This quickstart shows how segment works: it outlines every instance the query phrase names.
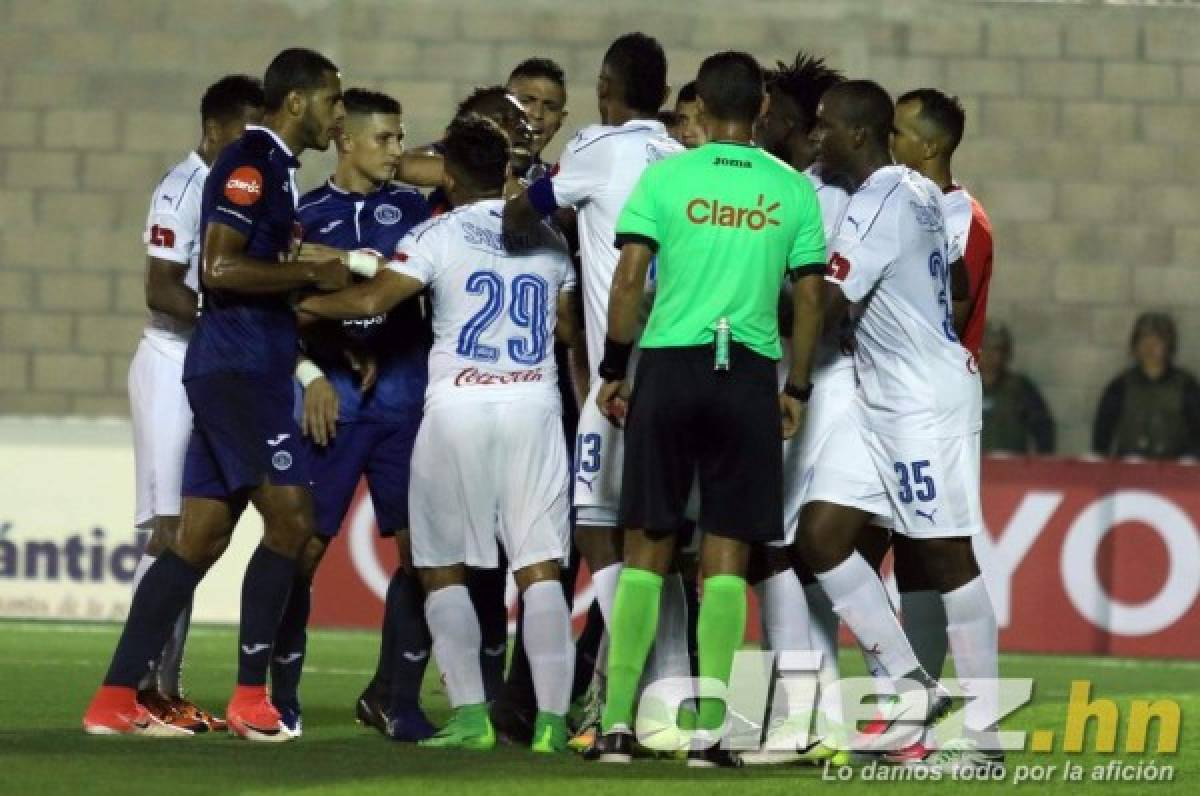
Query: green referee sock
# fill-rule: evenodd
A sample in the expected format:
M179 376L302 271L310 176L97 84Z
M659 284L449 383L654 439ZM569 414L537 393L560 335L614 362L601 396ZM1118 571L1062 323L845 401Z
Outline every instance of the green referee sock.
M632 729L638 686L647 657L655 639L663 580L662 576L649 571L625 566L620 576L613 607L607 667L607 695L601 721L603 733L610 732L614 725L621 724Z
M743 642L747 608L746 599L746 583L744 578L734 575L717 575L704 579L699 612L697 633L699 677L717 678L728 686L735 654ZM707 698L699 700L699 727L708 730L719 729L724 722L726 706L723 700Z

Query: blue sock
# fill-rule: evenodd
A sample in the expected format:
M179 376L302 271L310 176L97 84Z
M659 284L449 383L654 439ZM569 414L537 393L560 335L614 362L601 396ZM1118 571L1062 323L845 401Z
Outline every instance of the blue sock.
M159 556L145 574L133 598L127 619L104 681L104 685L136 687L148 668L149 662L157 658L171 633L179 616L188 605L197 586L205 573L193 567L168 549Z
M397 569L389 585L384 620L385 634L391 642L388 679L381 681L389 687L389 713L394 714L418 707L422 683L429 659L432 641L425 618L423 606L425 595L417 577Z
M270 665L272 702L277 706L287 706L299 710L298 689L305 657L307 637L306 630L311 608L311 582L298 576L293 582L290 594L276 636Z
M296 573L297 562L260 544L251 557L244 576L241 600L241 616L239 640L238 686L265 686L273 645Z

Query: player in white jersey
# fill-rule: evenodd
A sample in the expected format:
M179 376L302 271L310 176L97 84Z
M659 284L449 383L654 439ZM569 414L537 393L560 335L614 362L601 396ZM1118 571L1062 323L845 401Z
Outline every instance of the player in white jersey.
M562 208L576 209L582 268L582 286L590 384L587 398L581 406L575 447L574 502L576 509L576 544L588 564L599 605L607 625L610 620L623 557L617 518L622 473L623 435L600 412L595 399L602 382L597 375L607 328L609 293L619 254L614 245L616 220L647 164L684 151L668 134L656 115L667 95L665 55L657 40L637 32L617 38L604 56L597 85L597 98L602 124L585 127L566 146L555 174L534 182L525 192L510 200L505 207L505 229L520 231ZM664 609L673 619L658 624L663 633L678 632L659 646L674 649L671 665L684 677L690 673L686 660L686 617L686 606L682 583L676 575L664 589Z
M143 238L147 248L145 283L149 318L130 367L128 382L135 447L136 526L151 533L135 572L134 592L149 566L174 538L179 524L183 462L192 427L192 415L182 383L183 360L197 311L197 288L201 219L201 194L211 163L225 146L241 136L245 124L261 121L263 101L262 85L256 78L231 74L209 87L201 101L202 137L199 146L162 178L152 197ZM158 718L195 731L224 728L224 723L183 698L180 674L191 609L181 614L171 637L139 687L139 701Z
M431 291L434 334L424 415L414 449L410 490L412 559L428 596L425 607L435 655L456 713L449 723L423 746L491 749L497 738L488 717L480 665L480 625L466 588L465 567L497 567L499 535L523 598L524 639L538 704L532 748L543 753L565 750L574 653L569 613L558 571L569 556L569 479L552 336L574 346L578 337L570 320L570 294L576 287L565 240L548 221L517 238L503 233L501 196L509 157L507 139L493 122L471 116L453 121L444 140L447 192L456 209L418 226L400 242L390 267L368 282L338 293L306 299L300 309L327 318L371 317L428 287Z
M891 608L881 582L853 545L873 513L891 512L896 532L918 547L945 604L958 677L976 679L965 713L967 756L957 744L938 763L978 765L990 762L975 751L975 744L991 745L996 695L996 620L971 547L971 536L983 529L979 492L979 431L981 424L981 387L969 353L959 344L954 328L949 274L951 257L937 185L905 167L892 165L889 143L893 111L890 96L875 83L860 80L840 84L822 97L815 132L823 178L845 187L852 196L832 245L827 279L832 283L830 315L835 318L853 304L856 377L859 384L854 407L817 455L815 479L820 477L824 452L838 443L838 434L864 441L874 465L875 487L872 495L833 494L805 505L796 544L847 624L889 677L915 681L935 695L932 716L945 705L944 693L919 664Z

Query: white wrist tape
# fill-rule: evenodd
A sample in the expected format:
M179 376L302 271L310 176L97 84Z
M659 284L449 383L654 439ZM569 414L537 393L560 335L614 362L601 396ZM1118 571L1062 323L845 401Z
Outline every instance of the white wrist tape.
M295 372L295 377L306 390L312 382L320 378L325 377L323 371L310 360L301 360L297 366Z
M345 263L347 268L352 272L367 278L372 278L377 272L379 268L379 257L372 252L361 250L347 252Z

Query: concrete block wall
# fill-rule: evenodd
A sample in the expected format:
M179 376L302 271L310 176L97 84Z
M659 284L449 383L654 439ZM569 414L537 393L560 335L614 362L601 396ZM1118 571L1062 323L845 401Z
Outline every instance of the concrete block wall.
M197 142L199 95L211 81L234 70L261 74L271 56L286 45L313 46L340 64L346 83L386 89L404 102L410 142L429 141L444 127L455 102L475 86L501 81L514 63L534 53L553 57L567 69L570 95L567 131L596 119L592 89L603 50L615 35L638 28L658 36L667 49L674 86L689 80L703 57L716 49L748 48L766 62L790 58L800 47L824 56L849 74L873 77L895 92L930 84L960 95L969 115L967 135L957 160L958 175L989 209L995 228L997 257L990 314L1014 325L1018 364L1042 384L1059 421L1062 450L1085 450L1095 404L1104 383L1126 360L1125 341L1133 316L1142 309L1169 309L1181 324L1183 364L1200 369L1200 208L1197 134L1200 124L1200 6L1195 3L1017 2L970 0L713 0L520 0L24 0L0 0L0 413L125 414L125 374L143 319L141 230L150 191L161 174ZM328 175L332 156L309 152L300 178L310 187Z

